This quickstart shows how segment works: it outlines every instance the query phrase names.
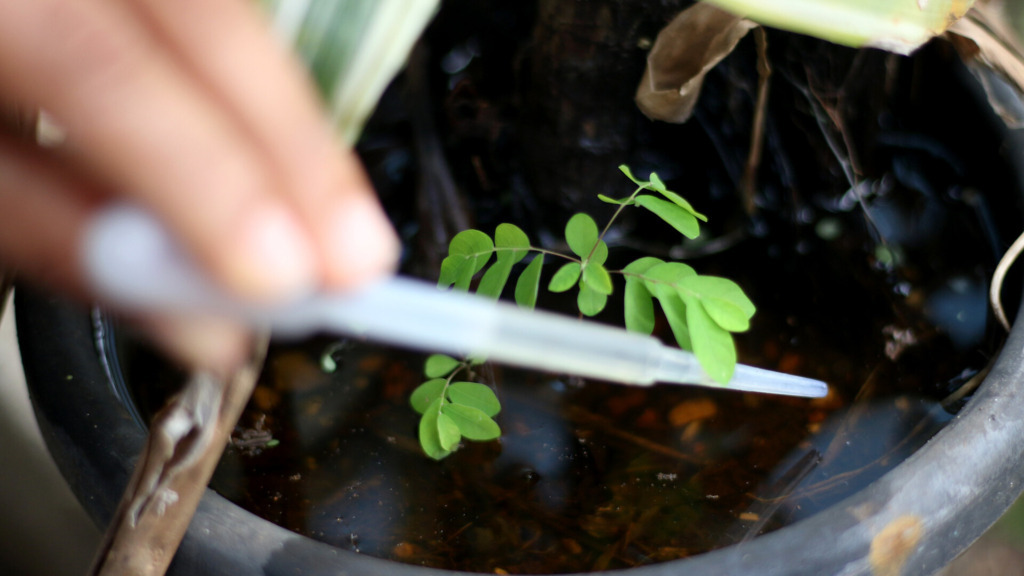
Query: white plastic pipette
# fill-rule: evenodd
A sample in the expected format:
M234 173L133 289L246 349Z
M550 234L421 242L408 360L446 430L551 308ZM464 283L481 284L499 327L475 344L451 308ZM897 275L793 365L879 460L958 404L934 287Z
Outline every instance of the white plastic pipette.
M104 211L92 222L84 243L84 264L93 286L104 297L126 309L172 312L198 311L230 316L252 325L270 327L276 334L295 337L320 332L339 333L431 352L484 357L492 361L634 385L651 385L656 382L684 384L803 397L822 397L829 392L825 382L738 364L728 385L716 384L703 370L692 353L663 345L657 338L547 312L527 310L474 295L444 291L425 282L395 276L356 291L341 293L316 293L279 306L267 307L243 303L226 295L193 265L154 218L136 207L120 206Z

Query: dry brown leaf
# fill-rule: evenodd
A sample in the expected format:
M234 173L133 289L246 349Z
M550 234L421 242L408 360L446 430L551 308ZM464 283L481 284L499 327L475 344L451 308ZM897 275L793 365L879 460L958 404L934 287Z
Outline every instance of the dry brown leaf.
M1014 33L1008 26L1001 2L977 3L966 15L951 26L945 36L956 48L964 61L982 86L992 107L1010 128L1024 128L1024 107L1020 105L1019 93L1024 92L1024 52ZM999 78L993 78L986 70L993 70L999 74ZM999 81L1004 80L1009 86Z
M678 123L685 122L692 114L706 73L732 52L739 41L758 24L706 3L698 3L682 12L660 32L648 56L647 66L636 95L637 104L643 113L652 119Z

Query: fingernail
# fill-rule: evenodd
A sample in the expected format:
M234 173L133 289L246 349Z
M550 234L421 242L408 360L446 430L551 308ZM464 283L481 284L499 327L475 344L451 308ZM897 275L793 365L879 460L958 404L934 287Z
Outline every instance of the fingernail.
M307 234L293 215L287 211L274 206L255 208L244 223L241 237L243 254L239 274L239 288L244 296L259 300L277 300L296 296L310 289L315 285L317 268L315 253Z
M329 280L332 284L345 287L352 287L395 271L400 251L400 244L393 228L372 194L359 194L348 197L337 205L330 220L330 247Z

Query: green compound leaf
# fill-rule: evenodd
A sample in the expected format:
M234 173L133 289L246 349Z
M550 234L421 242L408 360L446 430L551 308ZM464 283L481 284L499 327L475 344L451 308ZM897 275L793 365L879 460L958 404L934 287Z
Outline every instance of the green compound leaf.
M613 286L610 274L603 266L594 262L589 262L587 266L583 268L582 275L583 282L598 292L607 296L611 294L613 290Z
M581 264L573 261L562 266L554 275L549 283L548 289L553 292L564 292L574 287L580 278L581 272Z
M451 452L457 447L462 436L461 427L448 413L452 405L446 405L442 404L437 419L437 426L439 443L442 449Z
M535 307L539 290L539 285L542 267L544 262L544 254L537 254L520 276L517 282L515 292L515 299L518 305L525 308L532 309Z
M582 213L578 213L571 217L565 228L565 238L570 248L575 254L581 258L588 258L595 247L599 237L599 233L597 225L589 215Z
M593 288L585 282L581 282L577 302L578 308L582 314L589 317L594 316L601 312L604 308L607 302L607 295Z
M461 435L471 440L482 441L492 440L499 437L501 433L500 427L495 421L482 411L476 408L460 404L450 404L445 409L445 414L456 424Z
M438 425L438 417L440 413L442 398L436 398L425 410L419 424L418 431L419 440L422 448L427 455L436 460L441 460L452 452L443 448L440 439Z
M655 214L685 236L691 239L698 237L700 232L697 218L689 211L671 202L649 195L641 195L636 198L636 203L642 206Z
M731 335L714 321L697 300L688 296L685 300L687 321L693 345L693 351L705 372L715 381L724 384L730 380L734 371L737 358L734 342Z
M436 378L427 381L418 386L413 392L410 397L410 402L414 410L421 414L425 414L431 404L440 399L444 391L446 381L442 378Z
M452 403L471 407L479 410L489 417L495 416L501 409L500 402L492 389L485 385L473 382L455 382L449 386L447 397Z
M639 186L643 186L647 185L647 182L643 182L637 179L632 173L630 169L627 165L623 164L618 167L621 172L628 178L632 181Z
M461 364L459 360L443 354L432 354L426 360L424 366L424 375L430 378L441 378L447 376Z

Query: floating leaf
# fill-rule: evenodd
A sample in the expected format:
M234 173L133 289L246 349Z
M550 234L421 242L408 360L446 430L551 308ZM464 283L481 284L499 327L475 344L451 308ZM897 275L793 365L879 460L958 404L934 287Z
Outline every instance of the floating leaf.
M641 195L636 198L636 203L651 211L678 231L688 238L692 239L698 237L700 232L697 218L689 211L675 204L650 195Z
M553 292L564 292L572 288L579 280L581 273L581 264L573 261L562 266L554 275L549 283L548 289Z
M452 405L443 405L437 417L437 426L439 443L442 449L451 452L457 447L462 436L460 424L447 413L452 409Z
M445 407L445 412L458 427L461 435L471 440L483 441L492 440L499 437L501 433L500 428L496 422L481 410L469 406L458 404L452 404Z
M580 289L577 300L577 304L579 309L582 314L589 317L594 316L603 310L607 302L607 294L598 291L585 282L580 283Z
M578 256L582 258L588 258L595 247L599 237L599 233L597 225L589 215L582 213L578 213L571 217L565 228L565 238L571 250Z
M473 382L455 382L448 387L448 399L453 403L476 408L489 416L493 416L499 413L501 408L500 403L493 390L485 385Z
M426 454L430 457L436 460L441 460L452 452L442 447L438 429L438 419L442 398L436 398L425 410L419 424L418 433L420 444Z
M432 354L426 360L424 366L424 374L429 378L439 378L447 376L461 364L461 362L449 356L442 354Z
M433 402L440 399L444 391L446 381L442 378L436 378L427 381L419 385L413 392L410 398L410 402L414 410L420 414L424 414Z
M605 295L610 295L613 290L613 286L610 274L604 266L591 262L582 270L582 278L585 283L596 291Z
M544 258L544 254L537 254L520 276L517 282L515 293L515 299L518 304L525 308L532 309L535 307L539 290L539 284Z
M713 320L699 303L692 298L685 299L687 324L693 346L693 351L701 365L711 378L720 383L725 384L730 380L734 371L737 358L734 343L730 334Z

